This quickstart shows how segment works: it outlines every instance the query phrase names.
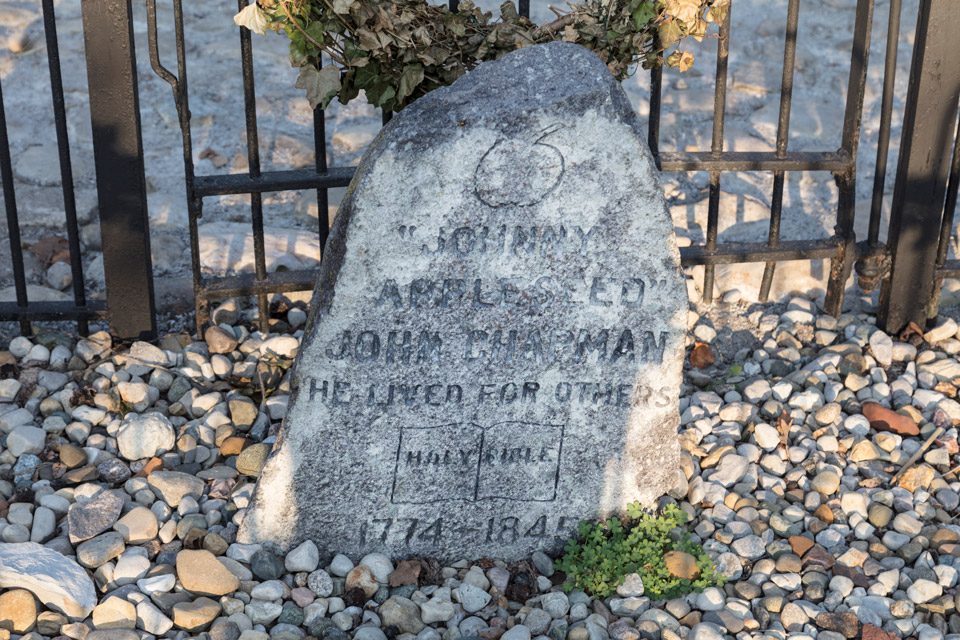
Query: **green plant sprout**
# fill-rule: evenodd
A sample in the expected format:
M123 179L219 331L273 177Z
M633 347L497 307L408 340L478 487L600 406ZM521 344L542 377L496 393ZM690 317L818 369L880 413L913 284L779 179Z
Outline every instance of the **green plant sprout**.
M580 522L578 540L571 539L565 547L563 556L556 560L555 567L568 576L563 588L568 592L576 588L596 597L607 597L615 593L618 586L628 574L637 573L643 581L645 594L654 600L678 598L691 592L699 592L710 586L722 586L726 578L718 573L709 555L704 552L701 545L691 542L689 533L683 529L687 519L687 515L674 504L668 505L659 516L644 510L635 502L627 507L627 516L624 521L615 517L599 523ZM670 551L680 551L693 555L700 575L692 580L673 576L669 573L664 557ZM676 529L681 529L683 534L677 535Z

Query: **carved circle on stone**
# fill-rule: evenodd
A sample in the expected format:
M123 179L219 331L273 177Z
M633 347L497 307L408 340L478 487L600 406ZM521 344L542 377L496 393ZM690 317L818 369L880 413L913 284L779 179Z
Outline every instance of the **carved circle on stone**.
M475 175L475 187L478 198L491 207L513 206L531 206L540 202L557 187L563 176L566 161L559 149L541 141L546 137L560 129L562 125L554 125L544 130L539 138L533 142L515 138L501 139L488 149L478 164Z

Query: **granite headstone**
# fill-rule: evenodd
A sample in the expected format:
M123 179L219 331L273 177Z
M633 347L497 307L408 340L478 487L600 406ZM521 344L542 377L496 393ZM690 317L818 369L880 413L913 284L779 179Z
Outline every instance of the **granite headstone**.
M312 303L312 313L294 370L294 398L239 532L241 542L271 541L286 549L309 537L329 551L357 556L377 549L398 556L416 553L451 559L490 556L516 560L536 549L555 552L575 533L578 521L616 513L635 500L647 505L683 482L676 436L687 302L672 225L642 127L622 90L597 56L574 44L555 43L522 49L478 68L447 88L435 90L396 116L367 151L334 223Z

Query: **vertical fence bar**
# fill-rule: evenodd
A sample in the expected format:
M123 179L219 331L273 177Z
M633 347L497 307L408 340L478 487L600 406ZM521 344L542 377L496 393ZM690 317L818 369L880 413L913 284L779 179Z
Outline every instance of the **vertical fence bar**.
M854 228L856 197L856 163L866 83L874 5L874 0L858 0L849 79L845 109L841 151L849 157L849 164L846 170L834 173L838 189L837 223L835 227L835 233L838 249L838 256L831 259L828 287L824 304L827 314L837 316L841 313L846 283L856 256L856 238Z
M195 171L192 153L192 137L190 119L188 81L186 65L182 4L181 0L173 0L176 55L177 59L177 76L172 73L161 64L159 50L156 11L156 0L146 0L148 30L148 44L150 53L151 65L157 75L170 84L176 105L181 132L190 243L191 264L195 302L195 321L197 336L202 335L203 328L209 318L209 304L204 292L199 253L198 221L202 215L202 198L196 196L194 190Z
M730 30L732 19L732 2L727 11L727 16L720 30L718 42L718 50L711 152L714 158L722 157L726 96ZM716 250L718 234L719 214L719 203L721 187L721 171L711 171L706 240L706 251L711 252ZM708 304L712 302L715 278L715 265L706 265L704 270L703 299Z
M325 113L318 105L313 111L315 162L315 168L318 173L326 173L328 169L326 155ZM328 188L318 188L317 193L319 242L321 250L321 261L324 257L326 241L329 235L329 228L330 224L328 211L329 207Z
M878 247L879 237L889 146L897 63L902 0L891 0L888 22L888 32L879 131L876 165L867 240L870 247Z
M960 192L960 118L958 118L957 130L954 143L954 148L947 191L944 218L938 250L937 265L941 268L946 262L949 251L949 240L952 234L952 228L958 201L958 192Z
M656 65L651 70L650 95L650 107L648 123L648 145L654 157L657 158L659 153L660 123L662 104L662 87L663 69L661 65Z
M785 34L784 61L781 85L781 95L776 144L776 153L778 158L785 158L789 137L789 129L791 110L799 13L799 0L791 0L788 7L787 24ZM775 248L779 245L785 172L777 170L774 174L774 183L771 206L771 217L768 235L768 247ZM776 262L766 262L759 292L759 302L767 302L776 266Z
M903 124L903 132L888 236L891 258L891 274L881 287L877 324L889 332L895 332L911 321L923 326L927 319L927 307L931 297L931 288L925 284L933 281L939 235L942 221L953 129L960 98L960 57L956 52L957 35L960 31L960 12L956 11L955 0L921 0Z
M941 290L944 278L939 270L945 266L949 253L949 242L952 235L956 209L960 187L960 118L958 118L957 130L954 143L953 158L951 164L949 181L947 187L946 201L938 246L935 277L932 286L931 299L929 306L928 317L933 317L937 315L939 309L941 297Z
M72 285L76 306L81 307L86 305L82 264L72 171L61 74L57 33L53 0L42 0L42 9L53 104L61 173L61 180L72 277ZM82 319L77 321L80 335L88 335L88 323L86 319Z
M240 27L241 52L248 158L249 175L254 178L260 177L261 173L257 119L251 35L248 29ZM262 197L261 193L251 193L251 207L254 242L255 273L257 282L266 280L266 270L264 240ZM266 294L257 294L258 305L259 325L261 331L266 332L269 328L269 307ZM248 4L248 0L238 0L238 11L242 11Z
M85 0L81 3L101 228L108 310L112 333L122 340L152 340L157 332L141 132L131 0Z
M0 183L3 187L4 205L8 229L17 306L26 309L28 303L26 283L19 226L19 220L14 187L14 183L3 99L2 86L0 86ZM31 326L29 321L23 319L19 321L21 333L26 336L31 334Z
M858 245L857 258L855 266L858 287L866 294L872 293L879 285L884 275L885 246L879 241L885 187L887 175L887 166L896 76L902 5L902 0L891 0L889 11L882 98L871 206L866 242Z

